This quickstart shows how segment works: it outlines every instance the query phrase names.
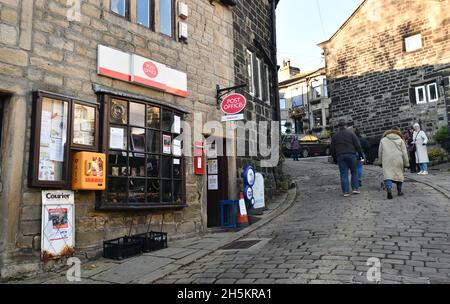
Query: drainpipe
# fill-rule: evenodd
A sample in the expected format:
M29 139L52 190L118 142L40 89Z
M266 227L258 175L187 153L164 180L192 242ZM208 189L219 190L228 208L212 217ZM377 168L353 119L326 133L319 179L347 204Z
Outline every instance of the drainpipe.
M281 113L279 101L279 93L278 78L277 55L277 43L276 38L277 40L276 31L276 9L278 0L268 0L271 5L271 18L272 22L271 39L271 44L272 60L274 64L272 75L272 80L274 85L275 107L273 114L273 120L277 121L281 121ZM279 134L281 134L281 126L279 123Z

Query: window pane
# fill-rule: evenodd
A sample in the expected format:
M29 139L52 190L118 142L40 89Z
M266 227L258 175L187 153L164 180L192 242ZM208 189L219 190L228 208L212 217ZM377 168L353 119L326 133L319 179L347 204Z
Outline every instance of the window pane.
M96 108L79 104L74 103L74 116L73 129L74 127L73 136L73 143L82 145L91 146L95 145L95 120Z
M173 159L173 178L176 179L181 179L182 177L182 163L181 159Z
M147 158L147 177L159 177L160 173L159 175L160 169L159 171L160 165L159 167L160 161L160 157L158 156L148 155Z
M160 0L160 32L169 36L172 36L172 0Z
M127 124L128 120L127 119L128 114L127 105L127 101L126 101L114 99L111 100L110 111L110 122L118 124Z
M177 204L181 204L182 202L182 182L180 181L174 181L174 202Z
M147 27L150 27L150 4L151 4L150 0L137 0L137 23L143 25Z
M147 180L147 202L150 203L160 203L161 199L160 198L160 182L159 180L155 180L151 179L153 180Z
M146 169L145 160L145 156L144 154L136 153L129 153L129 157L130 175L132 177L145 177L146 173L145 167Z
M418 87L415 89L416 93L416 102L419 104L426 103L425 92L425 87Z
M145 179L130 179L129 182L129 203L133 204L134 203L145 203L145 190L146 186Z
M126 0L111 0L111 10L116 13L122 16L126 16Z
M42 98L41 127L39 154L39 164L38 181L64 181L64 176L65 151L67 136L68 104L69 102L48 98Z
M130 125L140 126L141 127L145 127L145 106L144 104L134 103L130 103Z
M145 144L146 130L144 129L136 128L132 128L131 130L130 143L130 150L134 151L145 152Z
M254 85L252 61L252 55L251 53L247 51L246 55L247 67L247 71L249 91L250 94L254 94Z
M162 183L162 194L163 202L168 203L172 203L173 201L172 185L172 181L167 181L163 180Z
M164 110L163 108L162 115L162 129L165 131L171 131L173 122L172 121L172 112L167 110Z
M147 106L147 127L153 128L156 129L160 129L160 109L159 107Z
M172 178L172 158L170 157L162 157L162 178Z
M127 138L128 128L119 126L111 126L110 129L109 148L112 149L126 150L127 148Z
M108 157L108 175L117 177L120 176L128 176L128 168L127 161L126 152L120 152L110 151Z
M113 203L117 204L122 203L126 203L127 201L127 185L128 179L124 178L110 178L112 177L108 178L108 193L107 197L108 203Z
M253 72L254 88L254 92L256 97L259 97L259 90L260 92L259 85L259 63L257 60L255 55L253 53L252 57L253 67Z
M284 99L280 99L280 109L285 109L286 107L286 100Z
M148 130L147 133L147 152L153 153L157 153L157 154L161 153L161 138L160 131L156 131Z
M435 84L432 84L428 85L428 93L429 101L436 101L438 100L437 85Z

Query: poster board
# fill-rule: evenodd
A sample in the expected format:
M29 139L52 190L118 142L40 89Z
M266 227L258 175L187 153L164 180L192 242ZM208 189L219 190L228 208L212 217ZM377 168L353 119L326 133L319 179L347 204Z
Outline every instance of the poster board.
M70 255L74 252L75 242L75 217L74 192L65 190L49 191L44 190L42 193L42 213L41 246L41 257L43 261L47 260L58 259L64 256Z
M264 182L264 178L262 174L260 173L256 173L255 178L255 183L253 187L253 196L255 200L255 203L253 207L255 209L265 209L265 195Z

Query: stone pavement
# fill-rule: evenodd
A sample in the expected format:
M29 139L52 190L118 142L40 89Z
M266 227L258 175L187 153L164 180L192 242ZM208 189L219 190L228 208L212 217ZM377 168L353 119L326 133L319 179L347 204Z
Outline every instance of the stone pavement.
M82 263L81 276L81 281L73 283L80 284L112 284L110 283L123 284L131 283L138 284L149 284L183 267L192 263L205 256L211 255L214 251L226 245L243 237L269 222L287 210L295 201L296 193L296 189L294 188L270 201L267 207L268 209L263 216L254 217L257 221L250 226L239 231L231 231L225 232L218 230L200 237L174 241L169 243L167 249L145 254L122 261L116 261L103 259ZM10 283L33 284L71 284L66 277L66 269L61 271L42 274L32 279L23 280L10 282Z
M388 201L380 186L382 179L380 168L367 167L364 174L362 194L346 198L342 196L338 182L338 171L335 165L328 164L325 158L316 158L298 162L286 161L290 174L296 177L299 191L295 205L288 211L247 236L248 239L261 239L263 244L246 250L216 251L172 273L156 283L223 283L227 284L290 283L355 283L359 284L376 283L368 281L367 275L373 265L368 266L368 258L376 258L381 264L381 283L388 284L413 283L450 283L450 198L424 182L444 188L449 178L437 176L411 176L404 185L405 196Z

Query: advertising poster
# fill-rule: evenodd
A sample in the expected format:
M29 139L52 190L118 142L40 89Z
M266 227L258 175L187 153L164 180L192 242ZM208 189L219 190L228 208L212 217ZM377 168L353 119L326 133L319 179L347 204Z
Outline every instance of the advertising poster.
M42 191L42 226L41 249L42 253L41 256L43 260L57 259L70 254L74 253L75 239L74 233L75 229L75 224L74 217L75 213L74 208L74 191L56 190L54 191Z
M166 154L170 154L172 153L171 136L169 135L163 135L163 153Z
M209 160L208 161L208 175L217 175L218 173L218 160L216 159L211 159Z
M218 175L209 175L208 178L208 190L217 190L219 189L218 184Z
M255 178L255 183L253 187L253 196L255 200L255 203L253 207L255 209L264 209L265 207L265 195L264 182L264 178L262 174L260 173L256 173Z

